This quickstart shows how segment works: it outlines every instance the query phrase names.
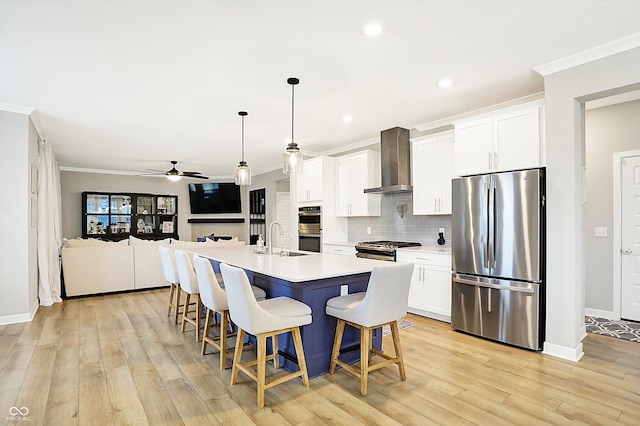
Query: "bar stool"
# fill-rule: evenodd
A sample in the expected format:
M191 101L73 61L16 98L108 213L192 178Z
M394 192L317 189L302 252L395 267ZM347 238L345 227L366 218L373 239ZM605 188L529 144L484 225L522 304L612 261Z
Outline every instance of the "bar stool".
M197 279L192 263L188 254L181 250L174 250L179 277L179 281L181 290L186 293L186 298L184 306L181 327L181 332L185 332L185 328L187 321L195 326L196 336L196 342L200 342L200 337L202 326L202 308ZM189 318L189 308L191 295L196 297L196 308L194 318Z
M234 351L233 347L227 349L227 338L236 336L236 333L230 333L229 310L226 292L219 283L210 260L194 254L193 259L201 300L206 309L201 355L205 354L207 344L210 344L220 351L220 370L226 369L226 355ZM219 336L214 338L209 337L211 326L212 318L216 313L220 313ZM265 290L251 285L254 297L258 300L264 300L266 297Z
M237 342L243 342L246 333L256 336L257 342L257 360L241 363L242 345L236 344L230 384L236 384L238 371L242 371L257 383L257 407L264 407L264 390L297 377L302 377L303 385L308 388L309 382L300 331L300 326L312 323L311 308L302 302L286 297L278 297L257 302L252 294L250 283L244 270L222 263L220 267L224 278L231 318L238 328ZM275 379L267 383L265 377L267 361L273 360L275 368L279 368L278 341L278 335L291 331L293 337L298 363L300 370ZM271 355L266 356L266 340L270 336L273 350ZM254 369L249 368L257 365L257 375Z
M369 280L367 291L340 296L329 299L326 304L326 314L338 318L332 353L329 373L333 375L337 364L361 379L361 387L360 392L362 396L367 396L368 376L370 372L391 364L397 364L401 379L406 381L406 376L399 336L397 320L406 316L409 290L413 268L413 264L407 263L398 263L388 266L374 267ZM360 371L339 359L341 342L346 324L359 329L360 333ZM371 347L371 331L386 324L390 324L395 352L394 358ZM385 361L372 364L372 354L382 357Z
M180 307L183 306L180 302L180 294L179 275L177 270L176 259L171 249L167 247L161 246L157 248L159 249L165 279L170 283L170 290L167 316L169 316L172 308L175 308L175 323L177 325Z

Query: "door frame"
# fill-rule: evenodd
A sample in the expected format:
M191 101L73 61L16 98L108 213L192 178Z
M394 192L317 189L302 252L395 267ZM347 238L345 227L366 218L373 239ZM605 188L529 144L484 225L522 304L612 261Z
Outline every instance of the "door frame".
M640 150L628 151L613 153L613 311L614 319L621 320L622 290L622 268L621 241L622 237L621 234L622 220L621 216L622 210L622 167L624 158L640 156Z

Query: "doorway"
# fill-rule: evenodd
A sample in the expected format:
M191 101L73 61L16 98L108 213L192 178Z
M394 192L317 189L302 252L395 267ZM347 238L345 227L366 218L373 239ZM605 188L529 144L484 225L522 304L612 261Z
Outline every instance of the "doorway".
M640 228L640 151L632 151L614 154L614 255L614 311L615 319L626 319L640 321L640 233L636 231Z

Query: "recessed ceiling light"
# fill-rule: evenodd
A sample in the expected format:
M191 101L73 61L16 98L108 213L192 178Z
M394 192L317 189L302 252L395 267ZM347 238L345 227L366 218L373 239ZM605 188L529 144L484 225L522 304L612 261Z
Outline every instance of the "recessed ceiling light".
M438 84L441 87L448 87L452 85L452 80L448 78L443 78L445 79L440 80Z
M347 115L342 118L343 122L346 122L347 123L352 121L354 119L351 116Z
M370 23L364 27L364 33L369 36L374 36L380 34L382 30L382 28L379 24L375 23Z

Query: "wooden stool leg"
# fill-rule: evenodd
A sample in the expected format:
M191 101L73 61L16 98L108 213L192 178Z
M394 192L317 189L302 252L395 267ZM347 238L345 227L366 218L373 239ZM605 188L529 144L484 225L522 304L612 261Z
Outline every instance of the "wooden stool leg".
M220 369L225 371L226 365L227 344L228 324L228 311L221 312L220 331L220 337L219 341L220 347Z
M171 283L170 288L167 316L170 316L171 310L171 309L174 305L174 301L175 285L174 283ZM177 310L177 305L176 308Z
M400 375L402 381L406 380L406 375L401 346L400 341L399 330L398 325L396 320L391 323L391 329L394 346L395 351Z
M255 337L257 338L257 397L257 404L260 409L264 406L265 379L266 373L266 336L262 333Z
M303 383L305 387L309 387L309 381L304 352L301 339L301 335L299 327L297 327L292 330L292 333L298 361L298 364L302 373L302 377Z
M176 298L175 315L174 324L177 324L178 322L179 311L181 304L181 288L178 284L176 293Z
M237 337L232 368L231 381L231 385L235 385L237 381L238 371L239 371L238 366L240 363L243 350L243 344L245 335L245 331L238 327L237 333Z
M190 300L190 295L191 294L187 293L185 302L183 310L183 316L181 326L181 332L185 332L186 321L187 323L186 319L188 315L188 308Z
M202 306L200 297L198 292L198 294L196 294L196 303L195 322L196 334L195 338L196 342L199 342L201 333L202 325L201 321L202 317Z
M342 319L338 319L334 338L334 342L332 351L329 374L334 374L336 366L336 360L339 356L341 344L345 327L345 323Z
M273 360L274 368L277 369L279 368L279 357L278 352L279 346L278 335L274 334L271 339L272 341L272 348Z
M361 342L360 353L361 373L361 396L367 396L368 381L369 359L370 346L369 333L369 329L365 327L360 327Z
M205 316L205 321L203 333L203 338L202 342L201 355L204 355L206 351L207 340L206 337L208 337L210 330L211 324L210 317L211 319L212 310L211 312L209 308L207 308Z

